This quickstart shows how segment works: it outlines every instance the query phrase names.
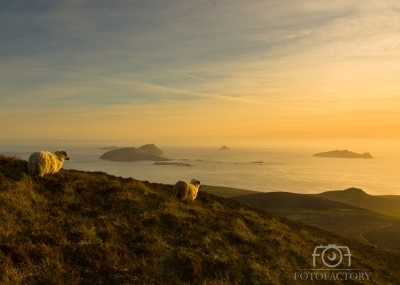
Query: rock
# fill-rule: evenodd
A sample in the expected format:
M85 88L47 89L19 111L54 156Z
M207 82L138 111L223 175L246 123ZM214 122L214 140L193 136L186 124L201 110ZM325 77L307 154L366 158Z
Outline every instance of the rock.
M326 152L314 154L314 156L322 157L326 157L345 158L360 158L369 159L373 158L371 154L369 153L358 154L353 152L347 151L349 150L345 150L339 151L341 150L336 150L334 151Z
M140 148L130 147L121 148L109 151L100 156L100 159L115 161L139 161L143 160L158 161L169 161L170 159L162 157L163 153L160 149L153 144L142 145Z

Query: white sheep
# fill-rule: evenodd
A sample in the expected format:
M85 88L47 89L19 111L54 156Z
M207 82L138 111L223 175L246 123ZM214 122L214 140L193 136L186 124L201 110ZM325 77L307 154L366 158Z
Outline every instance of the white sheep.
M190 183L185 181L180 180L175 184L174 188L174 192L176 197L181 200L184 200L188 199L193 201L197 196L197 194L200 188L201 188L200 181L196 180L197 179L192 179Z
M28 165L28 173L33 176L37 176L42 177L47 174L53 174L58 172L61 168L65 160L70 160L66 152L62 150L59 150L54 153L46 151L33 152L29 158Z

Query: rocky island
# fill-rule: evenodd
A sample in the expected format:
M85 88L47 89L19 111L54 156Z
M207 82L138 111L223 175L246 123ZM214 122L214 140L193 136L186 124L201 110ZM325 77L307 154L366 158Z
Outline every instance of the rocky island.
M373 158L371 154L369 153L358 154L358 153L351 152L347 150L337 150L333 151L325 152L314 154L314 156L321 157L325 157L344 158L360 158L369 159Z
M187 163L171 162L162 162L156 161L158 162L153 163L153 165L166 165L181 166L185 166L189 167L193 166Z
M222 150L230 150L230 148L225 145L224 145L219 149Z
M139 161L143 160L158 161L169 161L170 159L162 157L163 153L162 150L157 147L153 144L147 144L137 148L133 147L129 147L121 148L109 151L100 156L99 159L103 159L113 161Z

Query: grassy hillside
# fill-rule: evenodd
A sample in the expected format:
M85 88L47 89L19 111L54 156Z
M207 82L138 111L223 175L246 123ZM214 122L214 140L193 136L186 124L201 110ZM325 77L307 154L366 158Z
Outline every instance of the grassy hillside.
M350 189L339 191L329 191L316 195L316 196L335 201L339 201L367 209L386 216L392 217L395 219L386 219L382 220L381 225L372 223L370 219L362 221L357 224L366 224L366 221L370 227L368 230L364 230L362 236L371 243L376 245L383 249L400 253L400 196L391 195L381 196L375 196L367 194L363 190L355 188L350 188ZM371 220L377 220L376 216Z
M308 195L284 192L271 192L232 197L233 199L256 207L272 213L335 233L347 238L351 238L387 250L400 253L400 219L394 217L381 214L384 205L389 205L391 201L387 198L386 204L378 204L383 198L368 195L360 190L348 189L350 190L326 192L318 195ZM365 205L365 200L369 201L370 208L373 208L373 202L376 197L376 207L382 210L377 212L359 207ZM358 204L354 196L367 196L367 198L360 197ZM327 192L332 200L323 198ZM346 196L353 205L346 204Z
M335 201L343 202L348 204L367 209L386 215L400 218L400 196L376 196L370 195L366 193L362 190L357 188L350 188L350 189L335 191L329 191L325 192L315 195L315 196Z
M398 256L329 233L318 229L291 221L242 204L236 201L201 192L195 202L181 202L174 199L172 185L154 184L111 176L104 173L63 170L54 175L41 178L27 177L27 163L17 158L0 155L0 284L206 284L322 284L318 281L304 281L294 280L294 275L298 270L313 267L312 254L316 246L332 244L349 246L352 254L352 268L364 269L371 273L372 282L358 281L327 281L323 284L396 284L400 278Z
M239 189L227 187L216 186L206 185L202 185L201 190L207 192L220 196L225 197L244 196L242 195L256 194L261 192Z
M372 212L361 208L344 203L307 195L287 192L273 192L259 193L261 192L253 194L235 197L235 200L251 204L257 207L262 207L266 209L273 209L277 211L281 210L286 213L292 211L295 213L302 211L317 212L324 211L328 211L340 209L344 211L354 211L369 214Z

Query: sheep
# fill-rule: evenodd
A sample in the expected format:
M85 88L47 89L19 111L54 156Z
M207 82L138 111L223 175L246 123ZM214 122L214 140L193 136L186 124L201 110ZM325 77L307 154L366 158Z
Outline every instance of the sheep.
M180 180L175 184L174 189L175 196L180 200L184 200L188 199L193 201L197 196L197 194L200 188L201 188L200 181L196 180L197 179L192 179L190 183L185 181Z
M29 158L28 163L28 173L32 176L37 176L42 177L47 174L53 174L58 172L61 168L65 160L70 160L66 152L62 150L59 150L54 153L46 151L41 151L32 153Z

